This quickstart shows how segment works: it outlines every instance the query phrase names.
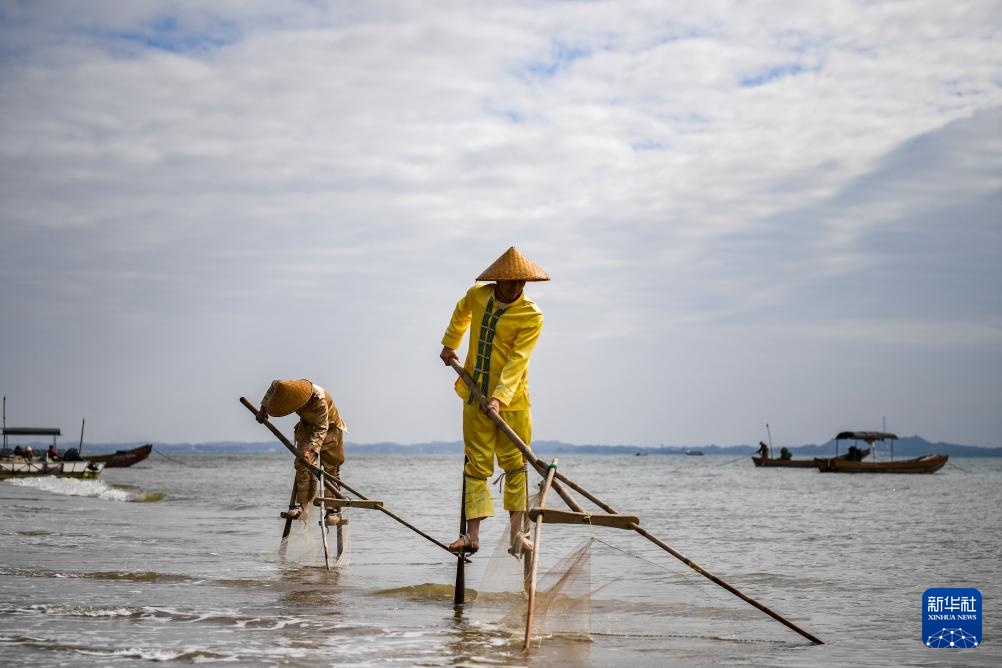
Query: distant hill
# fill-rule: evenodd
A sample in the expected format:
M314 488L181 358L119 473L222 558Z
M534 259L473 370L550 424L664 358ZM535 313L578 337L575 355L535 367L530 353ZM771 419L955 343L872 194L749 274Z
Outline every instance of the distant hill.
M542 454L557 454L561 453L631 455L638 453L654 455L683 455L690 450L700 451L706 455L725 455L736 456L755 453L757 445L718 446L714 444L689 447L644 447L631 445L578 444L541 440L533 443L533 451ZM895 457L913 457L932 453L947 454L959 457L1002 457L1002 447L983 447L944 443L932 443L916 435L902 438L894 442L893 449ZM278 453L286 450L278 441L261 442L163 443L154 443L155 450L167 454ZM390 442L367 443L346 443L346 450L349 454L449 454L462 452L462 443L458 441L405 444ZM808 457L835 454L834 439L824 443L798 446L787 446L795 456ZM113 444L84 442L84 453L101 454L134 447L142 443L121 443ZM886 442L877 445L879 454L890 453L890 445ZM843 453L852 442L841 441L838 450ZM774 450L777 455L780 449L778 445Z

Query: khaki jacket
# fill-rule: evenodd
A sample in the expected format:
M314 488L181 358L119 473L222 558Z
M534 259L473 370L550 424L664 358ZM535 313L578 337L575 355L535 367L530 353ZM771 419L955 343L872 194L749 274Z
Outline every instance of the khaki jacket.
M312 394L305 404L296 413L300 419L295 428L296 445L302 449L318 451L325 446L333 445L339 440L337 430L345 431L346 427L329 393L323 388L314 383Z

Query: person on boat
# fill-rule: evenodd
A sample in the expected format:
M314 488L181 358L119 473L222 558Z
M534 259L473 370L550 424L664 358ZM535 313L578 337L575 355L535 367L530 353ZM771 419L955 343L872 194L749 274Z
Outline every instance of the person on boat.
M17 457L22 457L23 455L23 448L19 445L17 445L14 450L14 456Z
M788 460L792 459L792 452L786 447L781 448L780 459L783 460Z
M29 462L33 460L33 448L29 445L24 448L22 452L23 457Z
M769 459L769 450L767 444L761 441L760 442L759 454L762 459Z
M849 447L847 454L847 460L857 462L862 460L862 454L861 450L854 445Z
M58 451L54 445L50 445L46 453L48 458L53 461L59 461L61 457L60 453Z
M262 399L257 415L257 421L262 422L268 417L282 417L294 413L300 418L294 429L295 443L302 456L311 464L316 465L319 458L319 466L335 477L339 476L340 468L345 460L343 438L346 426L328 391L307 379L292 380L274 380ZM296 506L288 510L288 516L294 519L307 515L313 498L318 491L323 494L325 490L318 488L316 478L308 466L297 458L295 464Z
M536 304L525 296L523 289L527 281L547 281L550 277L538 266L512 246L477 277L476 281L494 281L472 286L456 305L442 340L441 360L446 365L459 360L457 352L465 333L469 329L468 349L464 366L488 401L488 409L502 419L527 446L531 443L531 416L528 383L528 365L543 326L543 313ZM494 458L503 473L503 506L509 512L511 552L517 556L532 549L532 543L522 531L528 496L526 465L522 454L487 413L483 411L461 378L455 382L455 390L464 401L463 417L465 497L463 502L468 530L447 548L454 553L474 554L480 547L479 529L481 521L495 513L488 480L494 471Z

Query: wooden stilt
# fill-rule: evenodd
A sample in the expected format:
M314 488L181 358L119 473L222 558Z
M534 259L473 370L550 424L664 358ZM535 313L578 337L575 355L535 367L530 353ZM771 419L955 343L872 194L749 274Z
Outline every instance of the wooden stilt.
M746 595L717 576L706 570L641 527L639 521L629 524L631 529L684 563L695 571L791 629L815 644L825 644L821 640L757 601ZM497 413L487 408L487 400L480 392L471 376L456 360L451 360L450 365L462 379L487 414L521 452L528 463L534 467L541 475L546 475L546 466L528 447L521 439L500 417ZM619 515L616 511L566 476L558 473L554 475L552 486L573 511L580 513L585 511L566 493L561 493L561 482L578 492L610 514Z
M465 564L466 560L460 552L457 558L457 569L454 588L454 607L462 606L465 602ZM468 526L465 508L466 490L466 484L465 467L468 460L464 455L464 461L461 492L461 508L459 526L459 536L467 534Z
M523 650L528 650L531 639L531 630L533 619L536 594L537 576L543 524L542 516L537 515L533 544L530 560L531 564L528 597L525 633L524 637ZM547 475L540 494L539 505L543 506L550 488L556 471L557 460L555 457L549 466Z
M320 518L318 522L321 530L325 567L326 570L330 570L329 550L327 538L328 530L326 516L326 507L324 501L326 497L322 496L319 499ZM323 470L322 467L318 467L317 480L317 485L320 490L324 490L324 478L321 474Z
M284 555L286 551L288 543L288 536L290 535L293 519L286 513L281 514L285 517L285 521L279 552L280 554ZM298 488L297 483L294 478L289 504L289 510L291 510L295 507L296 503Z

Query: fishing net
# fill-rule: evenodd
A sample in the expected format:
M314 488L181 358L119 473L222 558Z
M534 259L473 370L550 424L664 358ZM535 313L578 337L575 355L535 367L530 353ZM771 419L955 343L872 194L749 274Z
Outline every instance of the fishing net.
M544 524L531 633L531 647L558 645L561 652L587 652L579 642L598 636L628 639L631 644L649 643L653 647L664 647L665 639L671 639L672 646L682 651L689 646L698 656L706 642L804 642L797 634L631 531L586 525ZM504 529L485 565L475 600L467 610L472 621L508 633L512 644L521 647L526 627L529 576L527 556L520 560L510 554L510 528ZM745 571L734 584L753 599L786 586L795 592L798 584L778 575ZM476 562L484 562L482 553Z
M542 566L537 567L537 580L533 619L533 636L558 636L577 639L588 638L590 634L591 604L590 542L580 543L555 564L545 571ZM482 624L495 625L503 629L521 642L525 632L530 578L530 553L519 550L520 542L512 540L516 532L529 533L530 541L533 536L530 523L522 517L523 523L513 528L509 521L502 532L484 570L471 615L473 620ZM539 493L530 500L530 506L539 505Z
M304 511L300 518L293 521L287 538L283 539L276 551L271 554L271 558L276 561L307 566L325 567L322 529L319 524L319 508L304 507ZM351 557L351 523L338 526L329 526L327 530L327 546L329 562L332 568L339 568L349 566ZM350 513L349 508L344 508L339 512L343 520L348 520ZM340 532L341 553L338 555L338 536Z

